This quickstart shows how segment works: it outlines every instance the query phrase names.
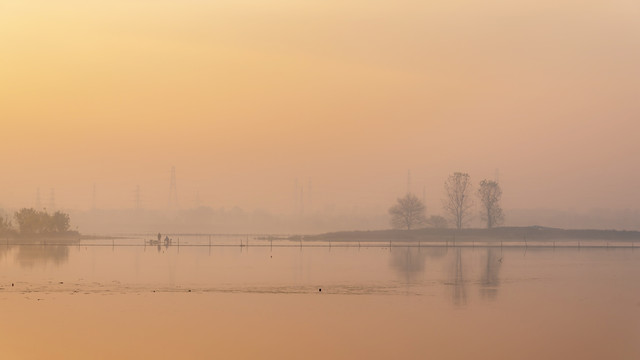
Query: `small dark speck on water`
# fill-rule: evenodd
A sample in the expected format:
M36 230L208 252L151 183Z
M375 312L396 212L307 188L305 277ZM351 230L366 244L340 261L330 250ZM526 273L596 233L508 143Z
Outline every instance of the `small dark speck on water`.
M188 292L191 292L191 289L189 289Z
M319 288L319 292L323 291L321 290L323 289Z
M11 285L13 288L14 284L14 283L12 283Z
M62 280L61 282L60 280L59 284L63 284Z

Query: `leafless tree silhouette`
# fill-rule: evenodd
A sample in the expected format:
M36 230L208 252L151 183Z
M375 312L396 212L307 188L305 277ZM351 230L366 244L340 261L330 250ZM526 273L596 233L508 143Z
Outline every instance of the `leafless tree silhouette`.
M469 219L472 202L470 195L471 189L471 182L469 174L457 172L451 175L450 175L445 183L446 197L443 203L444 210L451 216L457 229L461 229L465 223Z
M400 229L406 228L407 230L426 223L425 210L425 206L415 195L408 193L405 197L397 199L397 204L393 206L389 209L389 213L391 216L391 224L393 228Z
M482 206L481 216L483 221L486 221L487 228L491 228L497 225L502 224L504 217L500 202L502 191L498 182L491 180L482 180L480 183L480 187L477 194L480 199Z

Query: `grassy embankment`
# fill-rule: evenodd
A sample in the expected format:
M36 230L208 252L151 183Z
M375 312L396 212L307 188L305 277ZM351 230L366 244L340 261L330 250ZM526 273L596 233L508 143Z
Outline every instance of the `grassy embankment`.
M490 229L434 229L430 228L411 230L346 231L305 236L304 241L358 242L388 242L392 241L409 242L495 242L527 242L598 241L625 242L633 243L640 240L640 231L594 230L583 229L579 230L548 228L537 226L529 227L501 227Z

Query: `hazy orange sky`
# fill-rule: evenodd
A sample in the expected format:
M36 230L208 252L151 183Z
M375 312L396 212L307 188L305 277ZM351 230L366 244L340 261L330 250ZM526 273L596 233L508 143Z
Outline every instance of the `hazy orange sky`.
M429 211L440 212L444 180L453 171L469 172L474 183L493 177L499 168L505 208L640 208L640 3L636 0L590 1L412 1L362 0L350 1L220 0L50 1L0 0L0 207L33 206L38 187L46 204L51 188L55 188L57 206L64 208L91 208L93 183L97 190L97 206L106 208L133 207L134 188L140 185L144 207L161 208L167 205L170 168L176 166L180 206L191 207L198 192L202 204L216 207L237 205L247 209L261 208L276 212L291 212L294 180L312 181L314 209L332 206L383 211L406 190L406 171L411 168L414 190L420 193L425 185Z

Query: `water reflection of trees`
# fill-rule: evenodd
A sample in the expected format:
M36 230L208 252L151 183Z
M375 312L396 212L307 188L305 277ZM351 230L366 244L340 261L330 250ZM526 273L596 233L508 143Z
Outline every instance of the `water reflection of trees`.
M13 246L14 245L0 245L0 258L6 257L8 253L12 250Z
M33 267L37 265L46 265L47 263L51 263L55 265L60 265L68 261L69 253L69 247L66 245L54 245L34 246L30 246L22 245L24 246L19 246L16 259L22 267Z
M495 299L497 295L500 283L499 278L499 273L502 262L502 257L499 252L499 251L493 248L487 248L486 257L486 261L482 272L480 284L480 295L485 298L491 299Z
M499 275L502 262L502 255L500 249L490 248L486 248L486 255L480 264L479 273L479 292L481 297L486 299L493 300L497 297L500 281ZM453 305L459 306L466 305L468 300L467 287L469 281L467 278L468 270L463 263L462 248L456 248L451 263L450 281L452 298ZM476 270L471 269L472 273L476 274Z
M452 286L452 300L454 305L459 306L466 305L467 301L466 286L464 278L463 266L462 261L462 248L457 248L454 256L452 276L451 282Z
M414 247L409 247L405 248L394 248L391 254L390 262L391 266L404 280L408 284L416 283L418 277L424 273L427 259L435 259L444 258L451 250L454 256L450 257L450 268L449 277L447 284L451 286L451 297L452 301L455 306L463 306L467 304L468 300L468 284L467 273L469 269L465 268L463 261L463 248L429 247L424 248ZM487 249L487 261L482 266L480 273L480 278L481 292L483 297L495 298L499 284L499 279L498 277L501 258L495 249ZM477 270L470 270L475 274Z
M426 254L413 247L408 247L406 248L398 248L391 252L391 257L390 262L392 267L396 270L398 274L402 276L407 283L414 283L416 276L424 271L426 259Z
M390 262L391 266L397 273L403 277L406 283L414 283L417 277L425 271L426 258L440 258L444 256L447 250L444 248L431 248L407 247L395 249L391 252L391 258Z

